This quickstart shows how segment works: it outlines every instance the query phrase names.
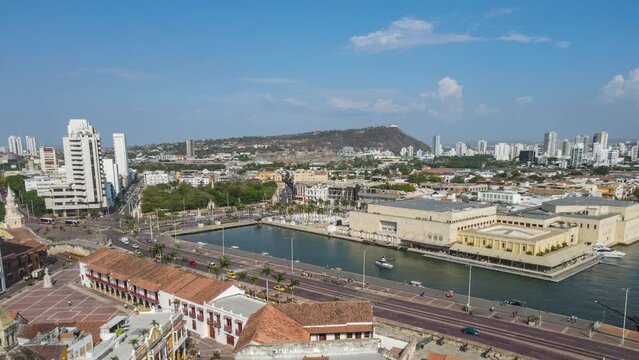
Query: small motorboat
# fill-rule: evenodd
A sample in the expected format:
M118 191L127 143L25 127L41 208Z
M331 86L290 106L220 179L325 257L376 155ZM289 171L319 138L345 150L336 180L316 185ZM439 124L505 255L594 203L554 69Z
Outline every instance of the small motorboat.
M386 260L384 256L383 256L375 260L375 265L388 269L393 269L394 267L394 265L390 263Z
M239 249L239 247L237 246L230 246L231 249Z
M409 284L416 287L423 287L422 282L413 280L411 280L410 282L409 280Z
M268 256L271 255L267 252L262 252L261 255L264 256Z
M624 252L614 250L606 246L602 245L596 245L592 247L593 252L603 257L610 258L620 258L626 255Z

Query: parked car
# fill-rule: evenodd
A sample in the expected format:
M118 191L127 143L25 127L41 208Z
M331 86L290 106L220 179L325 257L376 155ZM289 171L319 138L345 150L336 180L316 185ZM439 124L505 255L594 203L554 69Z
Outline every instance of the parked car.
M476 336L476 337L480 336L480 332L476 329L472 327L463 327L461 331L465 334L471 335L472 336Z
M283 292L287 289L283 286L278 284L274 288L275 290L281 292Z
M194 267L198 266L197 265L197 262L194 260L190 260L189 262L189 266Z
M504 304L509 304L514 306L525 307L526 307L526 302L522 300L514 299L509 299L511 300L506 300L505 299Z
M135 249L139 249L139 245L138 244L134 244L131 246Z

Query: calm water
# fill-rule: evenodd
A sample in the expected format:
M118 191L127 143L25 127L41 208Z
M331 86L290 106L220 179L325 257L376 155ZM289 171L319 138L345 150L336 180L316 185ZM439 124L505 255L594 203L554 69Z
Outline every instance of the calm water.
M424 286L444 290L451 289L459 293L467 293L468 268L463 265L428 259L416 254L280 228L268 226L250 226L225 230L225 243L226 247L237 246L242 250L256 253L267 252L273 257L290 258L290 239L294 238L294 257L302 262L322 266L340 267L346 271L361 273L364 248L366 251L367 262L366 271L367 275L398 281L413 280L421 281ZM625 292L621 288L630 287L628 314L633 316L639 312L639 243L632 246L616 248L627 253L623 259L605 260L614 265L600 264L559 283L555 283L477 268L473 268L472 296L498 300L513 298L525 300L528 307L600 321L604 309L593 302L598 300L623 312ZM221 245L221 231L180 236L186 240ZM396 266L394 270L381 269L373 264L374 259L383 255ZM606 310L606 322L621 325L622 317Z

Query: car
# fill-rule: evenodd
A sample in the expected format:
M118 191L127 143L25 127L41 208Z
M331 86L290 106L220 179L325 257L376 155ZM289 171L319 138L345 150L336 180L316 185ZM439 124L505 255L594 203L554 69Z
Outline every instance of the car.
M209 266L213 267L214 266L217 264L213 261L211 261L210 263L209 261Z
M128 242L129 241L128 237L120 237L120 238L119 240L124 243Z
M283 286L278 284L277 286L276 284L274 288L276 291L283 292L287 289Z
M509 304L514 306L525 307L526 307L526 302L522 300L514 299L509 299L511 300L506 300L502 303L507 304Z
M131 246L135 249L139 249L139 245L138 244L134 244Z
M472 327L468 326L461 329L461 331L465 334L471 335L472 336L476 336L476 337L480 336L480 332L476 329Z
M190 260L189 262L189 266L194 267L198 266L197 265L197 262L194 260Z
M230 271L230 270L226 272L226 275L227 279L236 279L237 277L237 276L234 271Z

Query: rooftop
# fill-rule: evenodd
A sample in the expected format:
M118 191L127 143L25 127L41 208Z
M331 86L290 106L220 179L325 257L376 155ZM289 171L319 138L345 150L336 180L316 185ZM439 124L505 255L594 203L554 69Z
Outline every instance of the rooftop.
M296 303L292 303L276 305L277 308L304 326L331 325L338 325L352 323L373 323L373 311L372 304L367 301L339 301L337 302L309 302L301 304Z
M475 203L455 202L449 202L426 199L412 199L406 200L388 202L374 205L381 206L419 210L437 212L446 212L470 210L470 209L491 207L493 205L488 205Z
M566 197L561 199L551 200L544 203L553 206L604 206L623 207L627 207L637 205L637 203L629 201L623 201L604 198L598 197Z
M496 235L528 240L549 233L549 231L543 231L545 230L527 228L516 226L500 225L497 225L477 230L477 232L483 233L487 233L492 235Z
M210 303L217 308L219 308L230 311L235 314L239 314L247 318L248 318L262 308L266 304L262 302L248 297L242 294L236 294L238 295L228 296L212 302Z
M303 327L300 323L294 320L281 311L276 308L270 303L250 317L246 325L239 338L235 349L237 351L248 345L258 345L275 344L298 343L308 342L310 339L310 334Z

